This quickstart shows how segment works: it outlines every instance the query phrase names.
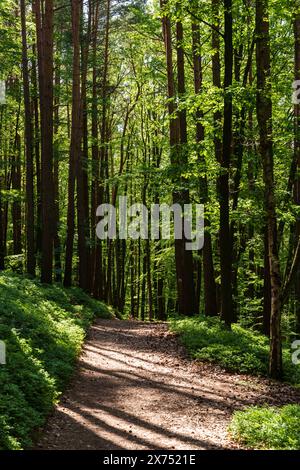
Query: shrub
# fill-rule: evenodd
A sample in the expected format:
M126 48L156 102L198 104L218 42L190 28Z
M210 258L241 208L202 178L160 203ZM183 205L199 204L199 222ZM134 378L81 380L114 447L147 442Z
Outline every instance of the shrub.
M288 450L300 450L300 405L287 405L280 407L252 407L244 411L235 412L229 429L232 438L236 440L245 446L257 449Z

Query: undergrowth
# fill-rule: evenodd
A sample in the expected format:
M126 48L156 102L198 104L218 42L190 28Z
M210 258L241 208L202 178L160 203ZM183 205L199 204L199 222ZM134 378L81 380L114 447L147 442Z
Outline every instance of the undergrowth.
M281 407L252 407L247 410L235 412L229 430L232 438L247 447L257 449L284 450L300 450L300 405L286 405Z
M267 376L268 372L269 352L269 342L268 338L258 332L250 329L246 329L237 324L232 325L232 330L226 329L220 319L216 317L208 317L201 316L192 318L174 318L170 320L170 326L173 331L179 334L181 340L191 356L195 359L215 363L230 371L235 371L241 373L247 373L257 375ZM284 379L293 384L300 384L300 366L292 364L291 351L289 345L283 345Z
M6 346L6 365L0 365L0 449L23 449L31 446L34 433L44 422L72 374L75 360L79 353L83 342L86 330L95 316L110 318L113 312L102 303L92 299L78 288L65 289L57 286L47 286L18 275L3 273L0 277L0 340L4 341Z

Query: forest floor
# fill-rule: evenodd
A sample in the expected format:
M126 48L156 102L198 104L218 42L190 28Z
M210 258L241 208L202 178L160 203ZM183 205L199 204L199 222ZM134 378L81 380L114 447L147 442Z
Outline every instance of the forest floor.
M129 449L233 449L239 447L229 440L227 429L233 411L252 405L270 404L275 405L300 402L300 392L291 387L265 379L225 372L221 367L190 361L175 335L169 332L167 324L98 319L90 330L74 377L67 391L51 416L36 447L42 449L79 450L83 449L106 450Z

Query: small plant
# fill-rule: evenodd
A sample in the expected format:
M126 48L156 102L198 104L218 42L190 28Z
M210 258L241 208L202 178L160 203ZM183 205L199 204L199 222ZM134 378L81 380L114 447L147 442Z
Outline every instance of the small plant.
M300 450L300 430L299 426L300 420L300 405L286 405L281 407L252 407L244 411L235 412L229 429L230 434L233 439L248 447L258 449L283 450Z

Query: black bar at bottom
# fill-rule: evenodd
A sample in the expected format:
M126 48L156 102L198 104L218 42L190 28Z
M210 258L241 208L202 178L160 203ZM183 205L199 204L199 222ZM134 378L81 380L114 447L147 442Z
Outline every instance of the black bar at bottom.
M113 451L44 451L0 451L0 467L5 464L29 464L33 467L36 463L40 469L43 464L71 464L82 465L84 470L92 468L102 468L114 466L120 466L126 468L140 468L143 466L152 467L171 466L188 466L193 468L206 466L210 466L217 462L223 465L227 463L246 463L250 465L259 464L281 463L288 464L300 464L300 453L296 451L240 451L236 450L230 451L225 450L213 451L168 451L170 450L136 451L119 450Z

